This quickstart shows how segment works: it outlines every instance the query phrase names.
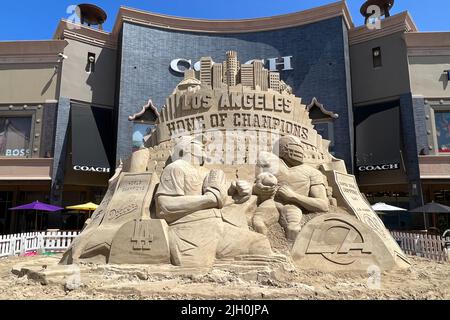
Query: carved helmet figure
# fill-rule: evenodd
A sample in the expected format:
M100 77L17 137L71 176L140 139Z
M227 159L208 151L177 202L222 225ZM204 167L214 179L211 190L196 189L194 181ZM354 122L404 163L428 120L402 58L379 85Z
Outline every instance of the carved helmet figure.
M305 151L300 140L297 137L288 135L281 137L278 143L279 151L279 157L285 161L288 165L293 166L303 164L305 156Z

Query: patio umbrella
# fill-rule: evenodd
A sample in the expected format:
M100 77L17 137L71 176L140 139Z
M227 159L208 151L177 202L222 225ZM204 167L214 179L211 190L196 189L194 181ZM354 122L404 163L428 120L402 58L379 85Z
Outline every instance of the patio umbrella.
M36 217L35 220L35 226L37 232L37 212L39 211L54 212L63 210L64 208L59 207L37 201L31 203L8 209L12 211L15 210L35 210Z
M90 202L87 203L78 205L70 206L66 207L66 209L79 211L83 211L88 212L90 219L92 211L95 211L98 207L98 205L94 203ZM77 223L79 226L79 218L78 216Z
M394 212L407 211L406 209L389 205L384 203L376 203L376 204L372 206L372 209L377 212L377 214L381 215L385 215L387 211L388 212ZM400 227L400 215L398 215L398 224Z
M428 213L450 213L450 207L438 203L432 202L420 207L410 211L416 213L423 213L421 212Z
M92 211L95 211L98 207L98 205L94 203L90 202L88 203L78 205L70 206L69 206L65 208L71 210L84 211L89 212L89 216L91 215Z
M88 203L77 205L66 207L66 209L74 210L85 211L95 211L98 207L98 205L94 203L90 202Z
M424 219L425 227L426 229L426 221L425 214L429 213L433 214L434 218L434 214L443 213L450 213L450 207L438 203L432 202L422 206L410 211L410 212L415 213L423 213L424 215Z
M384 203L376 203L378 204L372 205L372 209L375 211L380 212L386 212L403 211L407 211L406 209L389 205Z

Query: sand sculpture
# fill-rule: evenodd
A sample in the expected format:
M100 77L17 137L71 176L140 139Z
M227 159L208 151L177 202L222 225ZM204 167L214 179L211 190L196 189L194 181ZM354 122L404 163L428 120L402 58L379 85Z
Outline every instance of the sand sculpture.
M284 255L299 268L335 271L344 270L366 271L373 264L383 270L408 267L409 261L359 190L354 176L348 174L344 163L330 154L328 150L330 142L322 138L313 127L307 108L277 73L266 70L261 61L256 60L251 64L241 64L237 59L237 52L229 51L223 63L216 63L209 57L201 58L201 71L186 70L184 79L180 82L158 113L151 102L138 116L151 112L157 117L156 127L146 141L145 147L135 153L118 167L102 202L79 236L64 255L61 264L71 264L85 262L116 264L171 264L177 266L212 267L217 260L250 257L254 260L275 258ZM270 231L276 225L281 226L281 235L289 249L288 253L277 250Z

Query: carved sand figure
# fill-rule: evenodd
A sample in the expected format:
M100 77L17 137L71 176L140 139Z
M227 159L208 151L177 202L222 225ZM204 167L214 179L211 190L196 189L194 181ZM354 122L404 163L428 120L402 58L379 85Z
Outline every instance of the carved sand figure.
M325 140L315 129L309 116L309 109L292 92L292 87L280 79L280 74L266 69L261 61L256 60L251 64L240 64L236 52L229 51L225 62L215 63L210 56L202 58L201 71L187 70L184 77L166 100L166 105L157 110L151 102L129 120L155 119L156 125L145 142L145 147L133 153L118 169L102 202L81 234L72 244L63 257L61 264L91 262L97 264L142 264L208 267L232 261L267 263L292 260L295 267L328 271L352 270L366 272L373 264L383 270L409 266L408 260L381 221L360 192L354 176L348 174L344 162L329 153L330 141ZM194 137L202 137L202 141L197 141Z
M274 199L278 188L278 180L271 172L263 172L258 175L253 189L253 193L258 196L258 206L254 214L250 223L256 231L267 236L268 228L278 222L280 216L276 208L276 204Z
M326 183L326 179L320 171L304 163L305 156L305 152L300 140L293 136L284 136L278 141L279 151L279 158L273 153L261 153L259 160L258 171L271 173L277 178L279 187L276 193L275 200L276 207L280 213L280 222L285 229L287 238L294 241L301 229L301 225L303 213L323 213L329 211L329 200L327 194Z
M235 226L223 218L223 211L227 210L232 202L228 196L235 192L245 197L251 194L251 185L243 180L232 185L227 181L224 173L220 170L207 170L203 166L205 156L202 144L193 138L183 136L174 148L174 155L180 158L173 162L165 168L162 174L160 184L156 193L157 213L158 217L166 220L169 225L169 234L170 250L173 264L184 266L209 266L213 264L216 258L228 258L245 254L252 254L271 255L272 252L267 238L246 228ZM237 209L232 214L243 214Z

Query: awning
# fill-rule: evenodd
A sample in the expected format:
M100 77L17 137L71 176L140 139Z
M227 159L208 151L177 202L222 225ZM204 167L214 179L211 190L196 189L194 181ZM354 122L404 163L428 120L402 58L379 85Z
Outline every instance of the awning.
M394 103L386 103L388 104L377 105L369 107L360 107L355 109L356 139L356 158L358 171L366 173L370 172L400 170L402 165L401 152L402 146L400 128L400 108Z
M95 108L89 105L71 104L71 111L72 139L72 166L75 171L98 173L108 173L111 171L110 162L108 156L111 152L109 146L112 142L111 137L111 131L112 111L104 108Z

